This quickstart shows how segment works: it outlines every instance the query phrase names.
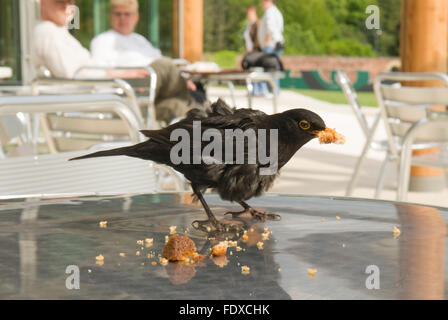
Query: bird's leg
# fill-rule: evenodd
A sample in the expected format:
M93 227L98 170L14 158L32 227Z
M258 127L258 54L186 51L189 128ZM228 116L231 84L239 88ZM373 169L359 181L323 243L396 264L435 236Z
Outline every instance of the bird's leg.
M244 209L243 211L237 212L229 212L225 214L231 214L233 218L239 217L241 215L247 213L251 214L252 217L259 220L264 221L267 219L272 220L280 220L281 218L279 215L267 212L264 212L253 208L243 201L238 201L238 202Z
M193 191L196 195L201 203L208 217L208 220L204 221L199 221L197 220L192 223L193 228L200 228L210 232L209 228L203 226L209 224L210 224L216 228L216 230L220 231L224 230L224 228L223 224L218 221L212 212L205 200L201 192L196 186L192 185ZM197 227L195 227L195 224L197 224Z

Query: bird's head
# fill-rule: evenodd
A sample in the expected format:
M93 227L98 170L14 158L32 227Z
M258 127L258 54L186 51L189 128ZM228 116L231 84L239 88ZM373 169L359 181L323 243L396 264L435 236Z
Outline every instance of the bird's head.
M294 120L295 123L300 134L307 136L311 139L319 137L320 132L326 131L326 125L322 118L314 112L304 109L293 109L283 113L283 115L290 119Z
M344 144L345 142L345 137L341 134L335 131L334 129L328 128L323 120L320 116L313 112L305 109L293 109L282 113L283 117L286 117L293 120L299 137L300 143L302 145L315 138L318 138L321 144L331 144L329 143Z

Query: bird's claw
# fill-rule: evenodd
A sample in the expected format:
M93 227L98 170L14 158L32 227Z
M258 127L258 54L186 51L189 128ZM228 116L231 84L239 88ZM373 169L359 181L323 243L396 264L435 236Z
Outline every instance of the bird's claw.
M205 232L209 233L213 231L216 231L220 233L223 232L229 232L240 231L241 227L237 225L229 224L222 223L216 220L215 221L211 220L201 221L196 220L192 222L192 226L197 230L201 230Z
M198 230L201 230L206 232L210 232L214 229L212 227L216 228L216 230L219 230L220 226L220 223L218 222L213 222L209 220L202 221L196 220L192 222L192 227Z
M271 213L267 211L265 212L261 211L251 208L238 212L228 212L224 215L232 215L233 218L236 218L244 214L248 213L255 219L262 221L270 220L277 221L281 220L281 216L276 214Z

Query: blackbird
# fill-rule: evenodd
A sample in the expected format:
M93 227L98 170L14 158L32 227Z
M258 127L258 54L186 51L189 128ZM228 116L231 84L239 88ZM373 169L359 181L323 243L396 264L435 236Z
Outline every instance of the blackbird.
M209 188L215 189L222 199L238 203L245 209L240 212L229 212L234 218L246 212L258 219L280 219L278 215L262 212L249 206L245 201L253 197L259 196L271 188L278 172L302 146L319 135L319 132L325 131L326 125L319 115L305 109L294 109L281 113L270 115L257 110L247 109L232 109L221 99L211 105L210 110L194 109L190 110L184 119L160 130L144 130L140 132L150 139L132 146L97 152L76 158L70 160L77 160L98 157L123 155L152 161L169 166L182 173L189 182L195 195L202 205L208 217L207 221L194 221L192 225L210 230L210 225L218 230L223 230L225 225L218 221L210 209L202 194ZM260 129L277 132L277 139L276 144L278 155L275 164L278 170L268 174L261 174L261 169L266 169L269 165L257 158L255 162L247 162L249 153L255 151L248 148L248 139L244 139L244 162L215 161L206 163L204 158L192 163L185 162L177 163L172 162L171 150L178 142L172 141L171 136L176 129L183 129L190 134L190 138L193 146L194 122L201 124L200 131L202 133L209 129L213 129L217 132L221 133L222 141L221 145L225 145L225 132L229 129L233 130L240 129L245 131L251 129L256 133L257 142L260 142L259 135ZM264 139L266 143L265 149L270 151L270 140ZM201 151L207 145L207 141L201 141ZM237 146L233 146L233 150L224 150L224 156L231 151L235 151ZM233 152L233 160L238 152Z

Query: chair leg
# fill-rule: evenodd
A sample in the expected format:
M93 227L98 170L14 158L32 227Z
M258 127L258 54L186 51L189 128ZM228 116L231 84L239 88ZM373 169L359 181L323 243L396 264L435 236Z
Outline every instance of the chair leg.
M400 162L399 167L399 174L397 190L397 201L406 201L409 187L410 177L412 152L412 148L408 145L404 145L402 150Z
M385 175L387 166L390 160L390 152L389 149L386 153L386 155L381 167L380 172L379 178L378 178L376 190L375 195L375 199L379 199L381 192L383 188Z
M371 140L367 140L361 155L358 159L355 168L348 186L346 192L346 196L351 196L358 180L360 172L360 170L363 164L367 154L370 148Z
M231 93L231 97L232 101L234 107L236 107L236 103L235 90L234 85L232 81L228 81L227 83Z
M346 196L351 196L353 192L355 186L359 177L360 171L366 156L369 150L374 137L375 133L380 121L381 117L377 115L371 128L366 140L365 145L355 167L355 169L346 191Z
M248 97L248 108L251 109L252 109L252 98L253 88L253 83L250 79L246 79L247 99Z

